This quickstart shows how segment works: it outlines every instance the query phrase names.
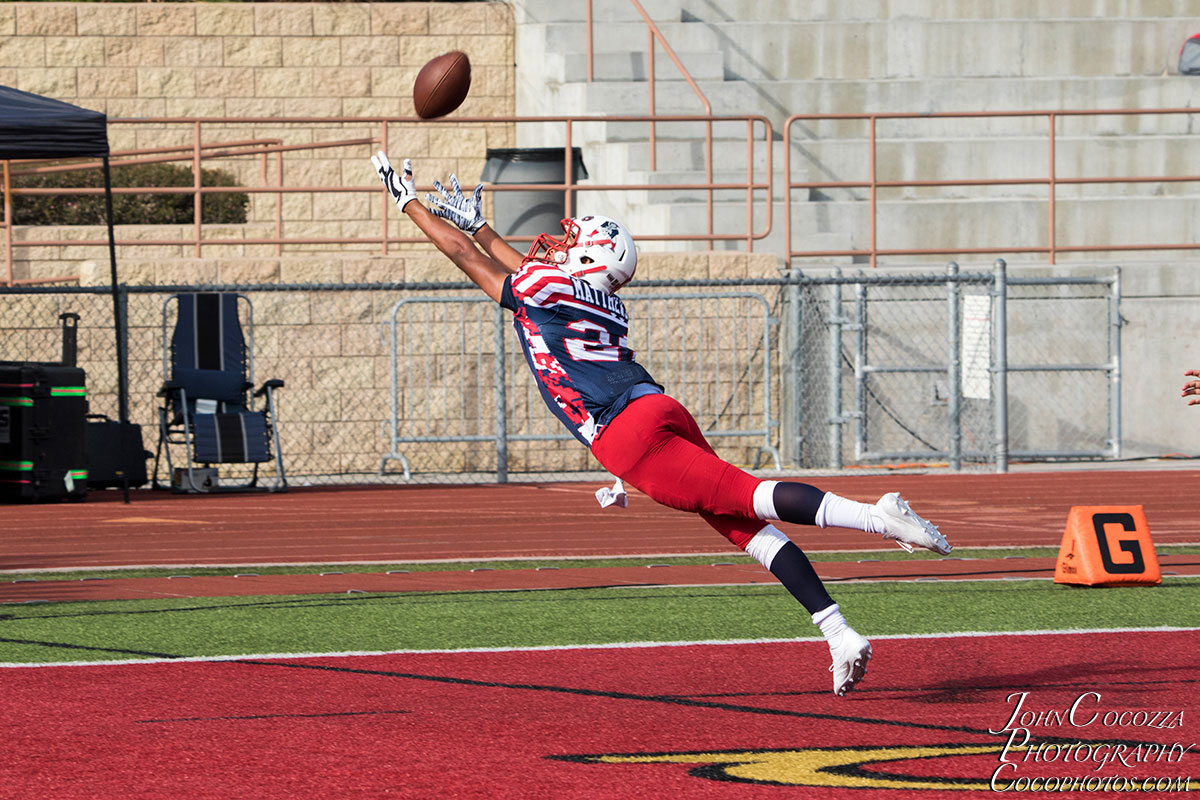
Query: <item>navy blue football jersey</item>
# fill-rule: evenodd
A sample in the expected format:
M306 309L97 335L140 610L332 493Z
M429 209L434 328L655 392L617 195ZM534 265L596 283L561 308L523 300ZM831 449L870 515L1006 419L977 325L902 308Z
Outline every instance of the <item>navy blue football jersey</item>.
M533 261L505 279L500 304L514 313L514 324L527 361L549 409L589 448L595 436L631 401L641 395L663 390L637 361L627 344L628 314L620 298L603 292L548 263Z

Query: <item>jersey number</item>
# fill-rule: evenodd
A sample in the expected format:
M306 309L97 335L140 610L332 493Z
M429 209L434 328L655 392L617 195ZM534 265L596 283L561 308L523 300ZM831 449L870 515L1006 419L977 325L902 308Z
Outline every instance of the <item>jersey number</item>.
M587 338L565 338L564 343L569 354L575 361L597 361L612 362L619 361L621 350L627 347L627 337L623 336L619 337L616 345L613 344L611 333L601 325L583 319L566 325L567 329L585 334Z

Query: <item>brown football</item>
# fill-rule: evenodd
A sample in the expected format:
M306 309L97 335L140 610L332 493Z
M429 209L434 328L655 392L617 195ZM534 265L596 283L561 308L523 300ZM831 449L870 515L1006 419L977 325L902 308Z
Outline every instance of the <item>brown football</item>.
M413 101L417 115L425 119L437 118L450 113L460 106L468 94L471 78L469 58L462 51L451 51L434 58L424 65L418 74L413 87Z

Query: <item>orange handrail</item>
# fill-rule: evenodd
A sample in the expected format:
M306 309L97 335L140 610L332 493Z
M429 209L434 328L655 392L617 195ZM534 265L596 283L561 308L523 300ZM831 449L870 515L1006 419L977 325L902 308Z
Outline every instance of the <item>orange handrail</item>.
M116 151L109 156L111 167L170 162L190 157L194 145L183 146L146 148ZM282 140L277 138L262 138L200 145L204 151L212 151L205 154L205 158L216 158L266 154L278 150L282 145ZM13 170L12 175L47 174L102 167L102 161L80 161L63 164L53 164ZM33 159L13 159L13 164L34 164L43 162ZM187 156L166 155L185 152ZM142 158L134 158L134 156L147 156Z
M12 207L11 172L9 160L3 160L3 188L4 192L3 221L5 236L6 270L6 285L13 285L12 232Z
M843 114L796 114L787 119L784 126L784 203L786 260L789 264L798 258L841 257L868 257L871 267L877 266L880 256L925 256L1045 254L1050 264L1055 264L1058 254L1071 253L1200 250L1200 243L1135 243L1090 245L1074 244L1063 246L1057 236L1057 188L1063 185L1200 182L1200 174L1178 175L1079 177L1061 177L1057 168L1057 121L1066 117L1197 114L1200 108L1152 108L1148 109L1118 109L907 113L903 112ZM978 178L923 180L880 180L877 173L876 150L879 139L878 123L888 120L920 120L1016 117L1047 119L1047 167L1044 175L1019 178ZM1000 186L1006 185L1047 186L1047 232L1045 241L1034 244L967 247L954 245L920 248L882 248L877 239L879 213L878 190L885 188ZM826 250L795 248L793 240L793 189L868 189L869 246L865 248ZM791 147L793 130L798 122L838 121L861 120L867 123L867 178L862 180L793 181Z
M790 263L801 257L868 257L873 267L886 256L1045 254L1052 264L1061 253L1200 251L1200 242L1135 242L1104 244L1062 243L1055 230L1059 185L1169 183L1200 182L1200 174L1167 175L1061 176L1055 162L1058 123L1063 117L1197 114L1200 108L1086 110L793 115L784 127L785 239L783 256ZM582 188L590 192L617 191L700 190L711 198L714 191L745 191L747 221L744 230L717 234L710 221L705 233L638 232L643 241L745 242L748 250L771 232L773 182L771 122L762 116L650 115L621 117L597 115L542 117L464 117L441 121L422 121L412 117L366 118L165 118L109 120L110 125L141 125L169 131L166 125L185 125L192 129L193 142L186 146L137 150L153 160L172 158L200 163L215 157L263 157L261 185L230 187L120 187L114 193L186 193L196 197L225 192L275 195L274 232L270 237L205 238L197 201L191 236L117 240L119 246L160 245L192 247L197 254L207 245L273 245L278 255L288 245L375 244L386 254L390 245L422 242L418 236L391 236L388 231L389 202L382 198L382 228L373 236L294 236L284 230L283 197L293 193L378 193L378 185L365 180L359 185L284 186L282 158L287 153L333 147L364 147L364 156L378 147L387 148L390 125L494 125L498 123L552 123L565 125L564 180L559 184L508 184L491 186L492 191L561 190L568 205L572 190ZM573 125L600 122L697 122L708 126L716 122L744 121L747 125L745 182L657 184L575 184L569 171ZM1011 117L1045 118L1048 163L1044 173L1021 177L920 180L880 180L875 155L881 128L890 120L923 120L953 118L1006 118ZM906 187L999 186L1008 185L1045 186L1048 230L1040 241L966 247L953 243L914 248L889 247L877 239L881 190ZM819 188L869 189L870 240L865 248L801 249L794 242L793 218L795 190ZM862 120L868 127L867 176L862 179L795 181L791 141L797 123L823 120ZM205 144L202 139L206 126L260 124L266 122L284 127L304 124L374 126L378 136L297 144L282 142ZM102 189L27 189L11 187L9 164L4 163L3 221L7 284L30 283L30 279L14 279L12 254L15 247L53 246L66 247L106 245L106 240L24 239L16 242L11 221L14 196L50 194L100 194ZM754 166L756 147L766 146L766 176L758 179ZM765 206L765 227L754 230L755 215ZM269 177L266 158L275 155L275 174ZM766 204L755 204L755 194L765 190ZM40 167L23 164L23 171L39 171ZM760 124L763 132L761 139L753 134ZM73 275L55 280L76 280Z
M678 234L638 231L641 241L745 241L748 250L771 232L773 182L772 151L773 129L768 118L756 115L715 118L704 115L614 116L598 115L543 117L459 117L442 121L403 117L374 118L348 117L243 118L239 117L109 119L110 126L144 126L156 130L170 130L169 125L190 127L192 139L190 145L112 152L113 164L143 163L155 161L191 161L194 185L182 187L113 187L114 194L191 194L194 198L191 236L116 240L118 246L186 246L199 256L208 245L273 245L279 255L285 245L376 244L386 255L390 245L424 242L422 236L389 236L388 225L390 202L381 192L382 224L377 236L296 236L284 232L283 197L288 194L355 193L379 193L379 184L366 181L357 185L284 185L283 154L337 147L363 148L363 160L376 149L387 149L390 125L494 125L498 123L557 123L565 127L564 163L567 171L562 184L507 184L490 186L492 192L562 190L569 214L572 190L582 188L590 192L696 190L706 192L711 207L712 193L721 189L746 192L746 228L740 232L718 233L713 230L710 210L707 232ZM591 122L696 122L711 127L714 121L746 123L746 181L723 183L705 182L661 184L575 184L570 167L573 125ZM205 237L200 213L202 196L221 193L274 194L274 235L257 237ZM290 144L279 139L214 143L203 142L206 126L234 125L239 127L268 123L281 126L335 125L374 126L379 132L375 136ZM107 239L25 239L14 241L11 222L13 197L55 195L101 195L102 188L15 188L6 184L3 221L7 272L5 283L12 285L43 281L14 278L12 253L15 247L67 247L107 245ZM200 186L195 179L207 159L245 157L262 157L261 185L235 186ZM78 162L62 165L26 164L23 173L95 168L99 162ZM760 231L755 229L755 193L765 191L765 225ZM766 171L761 178L754 174L755 148L766 146ZM267 158L275 155L275 175L268 175ZM74 281L79 277L67 275L52 281ZM516 243L533 237L511 237ZM421 186L422 193L433 188Z
M691 88L703 106L705 115L712 117L711 104L659 29L638 0L629 0L647 25L649 41L647 51L647 74L650 116L654 117L656 113L656 86L655 43L660 44L681 75ZM594 80L594 58L592 0L587 0L586 16L588 83ZM657 146L656 123L651 120L649 142L650 168L652 172L657 170ZM710 121L706 129L706 181L712 182L712 126ZM708 233L713 233L713 197L710 191L707 202Z

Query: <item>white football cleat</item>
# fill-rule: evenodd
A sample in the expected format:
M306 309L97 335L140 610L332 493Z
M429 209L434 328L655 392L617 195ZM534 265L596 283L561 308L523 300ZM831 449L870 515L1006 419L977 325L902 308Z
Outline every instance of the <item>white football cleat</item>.
M843 696L863 679L867 671L867 665L872 656L872 648L868 640L852 629L847 628L828 642L832 657L832 663L829 669L833 674L833 691L838 696Z
M885 527L884 538L895 540L897 544L908 552L913 552L914 545L944 555L950 554L952 547L934 524L914 513L906 501L895 491L881 497L875 505L875 516L883 520Z

